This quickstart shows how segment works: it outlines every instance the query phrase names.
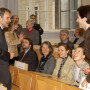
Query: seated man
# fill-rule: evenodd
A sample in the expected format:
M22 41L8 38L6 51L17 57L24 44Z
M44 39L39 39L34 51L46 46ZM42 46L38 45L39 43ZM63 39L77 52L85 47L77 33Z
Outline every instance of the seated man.
M28 70L29 71L35 71L38 65L38 58L36 53L33 49L33 45L32 40L28 38L24 38L22 42L22 48L25 50L20 54L19 58L19 62L20 61L27 63L29 65Z
M34 24L34 21L31 19L27 21L26 24L26 28L23 28L22 31L24 33L25 37L30 38L32 41L34 45L38 45L39 43L39 32L33 28Z
M41 45L42 41L41 36L43 34L43 30L40 25L41 24L37 24L36 21L36 17L33 13L31 16L30 14L30 19L33 19L35 21L34 25L34 29L38 31L39 33L39 44L37 45Z
M70 50L71 53L73 48L74 50L74 44L70 41L69 40L69 31L67 30L61 30L60 33L60 37L61 41L62 42L58 43L57 47L61 45L63 43L65 43L69 46Z
M84 40L83 35L83 31L85 31L81 28L79 28L75 29L75 31L74 36L69 40L74 44L80 45Z

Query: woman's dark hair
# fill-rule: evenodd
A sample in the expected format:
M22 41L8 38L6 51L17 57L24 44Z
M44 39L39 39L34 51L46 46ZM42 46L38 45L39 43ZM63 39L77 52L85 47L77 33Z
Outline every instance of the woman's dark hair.
M80 6L77 10L81 18L82 18L86 17L87 19L87 23L90 24L90 5L85 5L87 6Z
M70 55L71 57L70 49L68 45L64 43L60 44L58 47L58 49L61 45L62 46L66 49L67 52L69 49L68 55Z
M28 41L29 41L29 43L31 46L30 50L31 49L33 49L33 43L31 39L29 38L23 38Z
M46 41L42 43L40 47L40 51L43 56L42 49L42 48L45 43L48 47L50 51L49 53L53 53L53 49L51 43L48 41Z

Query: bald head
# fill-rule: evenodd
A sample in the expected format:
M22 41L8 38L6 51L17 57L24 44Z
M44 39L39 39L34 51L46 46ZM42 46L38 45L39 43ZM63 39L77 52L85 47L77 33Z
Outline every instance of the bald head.
M18 15L13 15L11 18L11 20L16 20L14 21L18 23L19 22L19 18Z

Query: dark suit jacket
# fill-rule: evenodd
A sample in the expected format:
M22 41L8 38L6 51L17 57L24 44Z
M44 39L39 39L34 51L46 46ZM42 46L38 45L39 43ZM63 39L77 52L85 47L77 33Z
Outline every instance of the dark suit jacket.
M29 65L28 70L31 71L35 71L38 65L38 59L37 55L35 51L31 49L30 48L28 52L27 52L22 60L22 62L24 62L28 64ZM25 52L22 52L19 58L20 61L22 57L23 57L24 53Z
M70 50L71 53L74 48L74 44L70 41L68 40L66 44L69 46ZM57 47L58 47L64 42L59 42L61 43L58 43Z
M87 31L85 33L85 40L84 44L85 54L89 61L89 66L90 64L90 26ZM86 79L90 84L90 73L89 73L86 78Z
M34 29L38 31L39 33L39 44L37 45L41 45L41 41L42 43L41 38L42 33L43 35L43 30L40 25L40 24L35 23L34 25Z
M8 52L8 47L6 43L5 37L2 29L0 27L0 82L3 83L7 88L11 85L8 86L8 83L11 83L11 78L9 70L9 66L10 54ZM9 88L8 90L10 90Z

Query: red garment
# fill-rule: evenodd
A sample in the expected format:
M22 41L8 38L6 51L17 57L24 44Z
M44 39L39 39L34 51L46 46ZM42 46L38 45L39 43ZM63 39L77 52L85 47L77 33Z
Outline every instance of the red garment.
M31 33L33 29L32 27L32 30L29 30L28 28L28 34L30 34Z

